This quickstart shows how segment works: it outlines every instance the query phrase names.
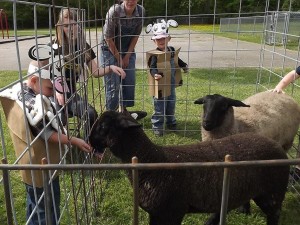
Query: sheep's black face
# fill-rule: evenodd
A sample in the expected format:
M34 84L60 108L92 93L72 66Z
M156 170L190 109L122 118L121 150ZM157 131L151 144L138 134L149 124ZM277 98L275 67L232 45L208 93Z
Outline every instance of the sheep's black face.
M94 148L97 153L103 153L106 147L108 147L107 144L107 136L109 131L107 125L98 119L93 126L91 132L89 136L89 142L93 148Z
M103 153L106 147L112 147L110 146L113 141L113 140L119 132L118 125L120 123L118 118L121 114L117 112L113 111L106 111L99 117L93 126L90 133L89 138L89 142L93 148L94 148L97 153Z
M129 113L121 113L113 111L105 111L95 123L92 128L91 132L89 136L89 142L94 149L98 153L103 153L106 148L110 148L117 145L119 140L121 140L126 129L135 128L141 126L137 121L133 119Z
M195 104L203 104L202 126L205 130L210 131L216 128L221 125L224 118L226 112L227 112L229 105L228 107L227 101L225 101L226 98L220 95L214 94L216 95L208 95L195 101Z
M203 104L203 116L202 125L205 130L210 131L222 125L226 115L230 107L234 106L237 107L249 107L249 106L238 100L231 99L218 94L213 94L215 95L208 95L195 101L194 103L197 104Z
M203 110L204 110L203 114L203 118L202 125L205 130L210 131L220 126L222 123L229 106L228 106L227 102L221 101L217 98L208 98L203 106Z

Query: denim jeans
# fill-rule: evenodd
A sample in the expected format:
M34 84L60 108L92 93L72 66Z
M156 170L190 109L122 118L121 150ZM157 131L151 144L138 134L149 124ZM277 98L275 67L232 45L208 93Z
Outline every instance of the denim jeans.
M175 112L176 98L175 91L175 87L176 86L172 85L171 90L171 95L167 97L161 98L157 98L153 97L154 107L154 111L155 111L151 118L152 126L153 129L163 129L164 122L166 117L166 124L169 125L176 124Z
M126 78L122 80L117 74L111 73L104 76L105 87L106 99L106 110L117 110L119 105L119 104L126 107L130 107L134 106L135 90L135 70L136 54L133 52L130 57L128 66L125 70L126 74ZM104 46L101 53L100 60L100 64L104 66L117 65L117 61L108 48ZM120 87L122 87L121 92Z
M152 116L151 120L153 129L163 129L164 122L166 117L166 125L172 125L176 124L175 111L176 102L175 83L175 75L176 71L175 68L174 57L171 57L170 61L171 67L171 95L163 98L157 98L153 97L154 109L155 112Z
M26 215L27 221L35 208L37 205L37 208L33 215L28 224L31 225L45 225L46 223L45 206L44 201L44 197L38 205L37 202L41 196L43 194L44 190L43 188L34 188L36 189L37 201L35 199L34 190L33 186L26 184L25 183L26 191ZM52 183L54 198L52 198L52 195L49 196L51 204L51 217L52 225L56 225L58 224L58 220L60 216L60 192L59 177L58 177L54 179ZM52 194L52 189L50 184L50 191Z

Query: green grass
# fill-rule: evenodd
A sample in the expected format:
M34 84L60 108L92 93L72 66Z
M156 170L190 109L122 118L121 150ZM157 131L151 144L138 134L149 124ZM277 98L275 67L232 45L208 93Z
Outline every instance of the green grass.
M33 29L22 29L24 30L19 30L17 31L17 35L18 37L27 36L34 36L35 34L35 30ZM37 29L36 33L38 34L36 35L49 35L50 33L49 34L49 29L39 29L41 28ZM9 36L11 37L15 36L14 31L15 30L10 29L9 32ZM7 34L6 31L4 31L5 39ZM55 30L52 30L53 34L55 34Z
M136 104L134 109L147 111L148 115L142 122L143 128L152 141L158 144L167 145L175 144L176 145L192 143L200 141L200 115L203 107L193 104L194 100L207 94L218 93L241 100L253 94L257 91L263 91L262 85L268 88L273 88L280 79L266 72L255 69L235 68L237 69L192 69L188 75L183 74L184 85L176 89L177 96L176 115L180 132L176 133L169 132L164 137L158 138L152 134L150 118L153 111L152 98L148 95L147 84L147 73L142 71L137 71L136 98ZM86 172L75 171L73 172L65 172L61 177L62 201L61 208L64 208L63 217L61 224L75 224L79 221L88 225L87 220L91 220L91 224L104 225L128 225L132 223L133 205L132 189L124 171L108 171ZM299 195L291 189L287 194L283 207L280 225L291 225L300 224ZM24 186L20 181L19 172L11 172L10 176L17 220L20 224L24 224L25 208L25 197ZM265 225L265 217L260 210L252 202L252 216L244 216L235 211L230 212L227 219L227 225ZM14 153L10 138L5 122L2 122L3 132L9 163L13 163L15 159ZM103 91L98 95L99 91L102 87L102 79L94 79L89 84L89 97L91 102L94 96L100 96L103 102ZM191 214L184 217L183 225L203 224L209 215L205 214ZM11 71L0 71L0 88L6 86L18 78L17 72ZM140 208L139 215L139 225L148 225L148 215ZM300 94L298 89L293 90L292 84L285 90L289 94L293 93L296 100L300 101ZM0 207L0 224L6 224L6 212L5 207ZM117 159L106 154L103 163L119 163ZM104 108L99 98L94 101L98 111ZM3 189L0 189L0 204L5 205ZM96 184L94 188L89 185L92 178ZM1 107L0 113L2 121L5 121ZM257 85L257 78L260 74L260 85ZM79 182L85 179L84 185ZM84 190L90 192L89 196ZM298 194L300 189L298 183Z

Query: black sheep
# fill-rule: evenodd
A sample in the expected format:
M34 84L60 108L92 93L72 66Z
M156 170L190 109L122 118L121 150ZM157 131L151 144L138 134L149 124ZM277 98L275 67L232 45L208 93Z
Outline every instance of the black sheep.
M187 162L223 162L225 155L230 154L233 161L267 160L276 159L288 159L281 146L274 141L265 137L252 133L237 134L221 139L180 146L163 146L155 145L146 135L139 124L129 115L111 111L107 111L102 114L93 127L89 139L91 145L97 152L102 153L107 146L115 156L121 159L123 163L130 163L133 156L138 157L140 163ZM222 193L223 168L188 168L190 169L156 170L143 170L139 172L139 206L149 213L150 225L180 225L186 213L215 213L207 224L218 224ZM277 225L279 218L282 204L288 184L289 166L268 166L266 167L248 167L232 168L230 184L228 210L235 209L252 198L267 216L267 225Z

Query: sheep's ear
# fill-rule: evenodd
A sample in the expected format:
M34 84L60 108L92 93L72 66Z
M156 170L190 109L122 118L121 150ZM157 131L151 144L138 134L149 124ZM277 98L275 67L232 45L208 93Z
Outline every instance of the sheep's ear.
M200 98L196 100L195 99L194 104L204 104L204 98Z
M152 24L151 24L147 25L147 26L145 30L146 33L148 34L152 29Z
M141 123L140 125L137 121L131 121L134 119L132 119L123 118L119 120L119 124L121 128L127 129L128 128L132 128L141 127Z
M233 99L227 98L228 106L241 107L250 107L250 105L247 105L241 101Z

